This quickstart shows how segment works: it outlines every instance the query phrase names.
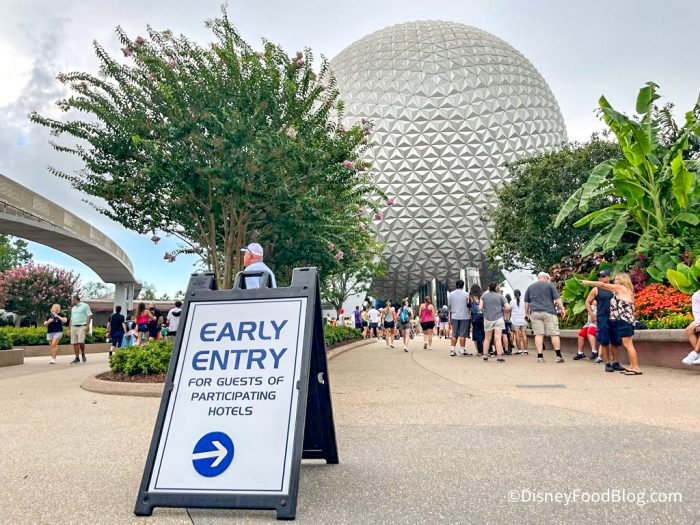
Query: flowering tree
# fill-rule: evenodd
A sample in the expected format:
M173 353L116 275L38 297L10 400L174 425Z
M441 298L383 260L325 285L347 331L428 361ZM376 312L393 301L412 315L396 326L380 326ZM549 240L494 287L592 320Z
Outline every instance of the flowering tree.
M42 317L48 314L52 304L57 303L64 309L70 305L71 296L76 289L79 277L72 272L45 265L37 265L30 263L24 266L15 267L0 274L0 305L7 310L30 318L38 324L42 321Z
M89 116L84 120L59 121L33 113L30 119L53 130L54 135L70 135L80 141L72 146L53 144L56 150L78 155L86 167L74 176L52 169L55 174L71 181L73 186L107 203L96 207L103 214L140 233L152 232L152 241L158 243L158 231L177 237L182 243L178 250L163 255L170 262L180 253L197 254L217 278L220 287L230 287L234 274L243 265L239 247L255 240L266 248L266 260L285 283L295 265L320 265L323 275L335 271L339 260L325 248L331 242L343 251L366 251L371 244L368 228L381 195L372 181L367 164L360 160L367 146L372 124L363 121L346 130L340 123L343 106L325 58L315 73L310 50L290 55L266 40L258 52L245 42L230 23L224 10L222 18L208 22L216 41L205 49L184 37L148 29L148 37L131 38L117 28L126 65L112 57L97 43L93 44L101 66L99 76L79 72L59 75L59 80L76 91L74 95L57 103L64 112L76 111Z

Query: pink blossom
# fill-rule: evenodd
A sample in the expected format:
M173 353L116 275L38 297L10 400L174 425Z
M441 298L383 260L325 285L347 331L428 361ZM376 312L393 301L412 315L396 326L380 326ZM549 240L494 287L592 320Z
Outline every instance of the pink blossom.
M160 237L154 234L151 238L150 240L155 244L157 244L161 239Z
M393 197L388 197L386 201L387 206L393 206L395 202L395 197L391 196Z
M376 220L380 220L384 217L383 216L381 212L376 212L374 216L374 219Z
M342 251L338 251L335 255L335 258L338 260L342 260L344 256L343 252Z
M353 162L349 160L345 160L344 162L343 160L343 165L346 169L350 170L354 169L354 164Z
M335 246L333 243L328 243L327 247L330 251L334 250Z
M155 82L157 79L156 75L150 74L148 76L147 74L147 79L152 82Z
M300 67L304 66L305 62L303 59L301 59L296 61L296 65Z
M176 257L175 256L175 255L169 252L166 252L163 257L163 259L168 261L169 262L174 262Z
M121 48L121 50L123 53L125 57L129 57L133 55L133 48L130 46L126 46L128 47Z
M303 58L303 53L301 51L297 51L296 54L297 61L298 60Z
M296 139L298 134L298 133L293 127L289 127L286 132L287 136L291 138L292 139Z
M135 38L135 43L139 45L141 45L145 44L146 40L141 36L137 36L136 40Z

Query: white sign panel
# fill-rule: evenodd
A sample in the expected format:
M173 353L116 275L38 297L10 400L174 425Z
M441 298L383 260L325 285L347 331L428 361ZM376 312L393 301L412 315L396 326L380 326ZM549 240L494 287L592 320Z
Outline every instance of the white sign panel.
M174 388L168 405L149 487L150 492L195 492L219 494L287 494L289 489L298 397L297 383L300 378L307 298L190 303L185 323L181 350L174 377Z

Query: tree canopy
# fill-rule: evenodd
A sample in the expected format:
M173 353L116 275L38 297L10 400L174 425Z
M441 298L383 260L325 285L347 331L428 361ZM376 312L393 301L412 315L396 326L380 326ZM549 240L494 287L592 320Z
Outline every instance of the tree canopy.
M521 159L508 165L511 180L495 191L498 204L487 216L494 228L489 253L490 258L503 269L510 270L525 267L533 269L546 269L577 252L596 233L587 229L577 229L572 225L586 214L582 211L574 210L558 227L554 227L554 220L572 189L580 187L588 178L592 169L601 162L617 157L620 153L619 145L594 134L588 143L569 143L553 151ZM600 209L608 204L599 196L589 204L589 210Z
M8 235L0 234L0 272L3 272L11 268L29 263L32 259L32 255L27 248L28 246L27 242L21 239L14 239Z
M159 231L179 238L182 244L176 251L163 255L169 262L182 253L197 254L216 276L220 287L230 287L234 274L243 266L239 247L255 240L265 246L265 260L285 283L295 266L319 265L323 275L334 273L343 254L353 250L372 256L368 226L382 196L361 157L367 147L372 124L360 121L348 129L341 125L343 105L325 58L315 72L311 50L290 55L266 40L258 51L241 38L224 11L221 18L207 22L216 40L205 48L184 37L148 28L148 37L131 38L119 27L117 32L126 64L115 59L96 41L93 46L101 67L99 75L77 72L59 75L59 80L71 88L75 94L57 104L63 111L82 114L85 118L58 120L34 113L30 119L51 129L55 136L66 135L78 140L72 145L53 143L54 149L79 156L85 168L76 174L51 171L69 180L74 187L107 203L94 206L105 215L139 233L151 232L156 243Z

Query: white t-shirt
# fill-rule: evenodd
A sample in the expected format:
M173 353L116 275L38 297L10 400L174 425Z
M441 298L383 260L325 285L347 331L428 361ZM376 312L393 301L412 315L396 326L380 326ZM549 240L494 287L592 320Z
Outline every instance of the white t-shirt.
M175 307L169 311L167 315L168 329L171 332L176 332L178 328L180 320L182 309Z
M368 314L370 322L371 323L378 323L380 313L379 312L376 308L373 308L369 310Z
M527 324L525 318L525 304L523 299L520 300L520 306L515 298L510 302L511 312L511 323L515 326L523 326Z
M692 308L692 312L694 319L695 323L700 323L700 289L693 294L691 298Z

